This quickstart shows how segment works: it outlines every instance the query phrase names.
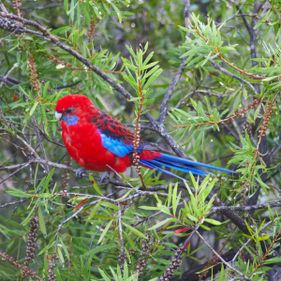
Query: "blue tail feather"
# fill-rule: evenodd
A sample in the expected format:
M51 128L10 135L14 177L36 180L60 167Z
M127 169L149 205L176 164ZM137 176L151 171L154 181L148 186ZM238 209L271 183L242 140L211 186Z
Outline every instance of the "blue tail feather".
M205 176L208 174L206 171L198 169L194 167L185 167L182 165L178 165L176 166L172 163L162 162L162 161L160 162L156 160L150 160L150 162L154 163L156 166L157 164L159 165L174 169L178 170L179 171L186 172L190 172L196 175Z
M155 169L168 175L170 175L177 178L182 179L180 180L185 180L185 179L177 175L172 172L168 171L170 170L166 170L162 168L161 167L161 166L156 165L152 163L151 164L151 160L140 160L140 163L145 166L150 168Z
M235 173L235 172L231 170L202 163L189 160L189 159L177 157L177 156L166 154L160 153L162 154L158 157L152 160L141 160L140 163L145 166L152 168L169 175L176 177L180 179L183 179L172 172L168 170L164 169L167 168L173 168L172 169L188 173L189 172L190 172L195 175L204 176L211 173L210 171L207 171L203 169L208 169L229 173Z

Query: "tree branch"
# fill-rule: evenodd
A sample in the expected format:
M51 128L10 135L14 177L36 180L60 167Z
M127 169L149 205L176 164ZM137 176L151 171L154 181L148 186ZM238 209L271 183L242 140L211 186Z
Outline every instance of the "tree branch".
M184 67L186 63L186 58L183 58L174 77L171 82L165 95L160 106L160 115L158 121L161 126L164 122L168 112L168 104L171 97L176 87L176 86L180 79L182 75ZM190 5L190 0L183 0L184 6L184 13L183 11L184 17L184 22L186 27L189 26Z

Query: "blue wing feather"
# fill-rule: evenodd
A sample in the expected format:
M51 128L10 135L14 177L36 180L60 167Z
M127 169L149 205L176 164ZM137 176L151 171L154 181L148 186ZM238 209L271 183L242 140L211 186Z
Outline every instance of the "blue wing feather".
M133 152L133 146L129 144L124 143L121 138L115 138L106 134L102 132L100 132L102 141L102 145L111 152L115 155L119 157L123 157Z
M134 133L125 127L117 120L113 118L105 113L100 111L96 111L90 119L91 123L92 123L96 126L100 133L102 141L102 145L109 151L118 157L123 157L133 152L134 150L133 143L134 137Z

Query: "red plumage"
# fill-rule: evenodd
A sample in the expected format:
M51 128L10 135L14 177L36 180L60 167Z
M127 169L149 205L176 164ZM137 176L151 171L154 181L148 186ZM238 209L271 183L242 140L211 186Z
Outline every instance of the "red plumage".
M60 120L60 124L62 129L62 137L65 145L71 157L81 166L89 170L98 171L108 171L113 169L117 172L123 172L132 165L132 153L122 157L119 157L102 145L101 131L106 133L110 137L119 139L128 145L133 145L134 133L125 127L117 120L97 109L86 96L78 95L68 95L58 100L55 111L63 115ZM160 153L155 151L143 150L140 154L140 159L149 160L157 157ZM78 116L79 119L75 125L69 125L66 116Z

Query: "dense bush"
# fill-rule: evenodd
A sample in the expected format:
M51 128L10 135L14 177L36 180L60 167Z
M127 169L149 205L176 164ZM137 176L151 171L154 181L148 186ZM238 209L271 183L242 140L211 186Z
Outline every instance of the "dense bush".
M0 3L1 60L0 71L1 96L0 207L0 280L181 280L280 280L280 205L280 140L281 124L280 113L281 59L280 38L281 6L280 1L171 1L90 0L32 1L13 0ZM133 130L140 125L142 129L141 137L174 154L236 171L234 175L218 174L200 178L180 173L187 181L181 181L141 167L142 181L133 168L120 176L89 172L81 180L75 177L76 164L69 158L62 143L59 125L54 117L54 109L57 99L69 93L82 93L90 98L96 106L118 119Z

